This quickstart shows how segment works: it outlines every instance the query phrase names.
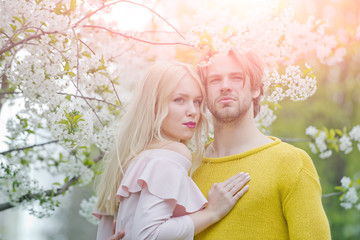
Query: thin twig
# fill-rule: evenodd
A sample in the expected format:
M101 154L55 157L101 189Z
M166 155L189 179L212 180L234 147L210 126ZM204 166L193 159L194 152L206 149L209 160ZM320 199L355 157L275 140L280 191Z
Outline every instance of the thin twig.
M323 194L322 196L323 198L328 197L340 195L344 192L332 192L334 193Z
M76 95L77 95L79 88L78 89L79 83L79 60L80 56L79 51L78 40L74 27L72 30L74 35L76 47L76 56L77 54L76 65L77 63L76 70L77 74L76 75L76 88L77 90Z
M80 39L78 40L83 44L95 55L95 52L84 42Z
M8 92L10 91L2 92L0 90L0 95L3 94L3 95L12 94L22 94L22 92L18 92L12 91Z
M79 98L91 100L102 102L106 104L111 105L118 108L122 108L121 106L114 104L108 102L102 99L100 99L93 97L89 97L81 96L73 94L64 93L60 92L56 93L62 95L68 95L72 96L76 98Z
M58 142L58 140L55 140L51 141L39 144L36 144L29 146L13 149L8 150L6 151L0 152L0 155L4 155L8 153L16 151L20 151L32 148L46 145Z
M79 23L86 19L90 17L99 11L109 7L112 5L124 2L132 4L145 8L150 11L161 19L173 29L174 29L175 32L185 40L187 39L171 24L163 17L158 13L149 7L146 6L142 4L126 0L120 0L122 1L117 1L112 3L106 4L108 5L103 4L102 7L101 7L93 12L90 13L83 18L76 22L74 26L77 27Z
M175 32L185 40L187 39L171 24L163 17L158 13L152 9L146 6L139 3L134 2L125 0L122 2L125 2L136 5L140 6L144 8L145 8L150 11L161 19L173 29L175 30Z
M77 92L79 92L82 98L90 108L97 118L101 124L103 127L104 125L101 120L100 118L93 107L90 104L87 100L87 99L82 93L76 84L70 79L70 80L74 86L77 90Z
M115 88L115 86L113 82L110 78L108 78L111 83L112 86L116 96L119 102L120 104L121 102L121 101L117 92Z
M79 177L73 177L60 188L57 188L55 192L52 190L47 190L42 193L36 193L34 194L30 193L26 194L19 198L20 199L16 202L20 203L26 200L29 200L38 198L44 195L44 194L47 196L52 196L54 197L59 195L63 193L68 190L70 186L77 182L79 179ZM14 205L9 202L4 203L0 204L0 211L2 211L15 207Z
M54 32L43 32L39 34L33 35L27 38L14 43L0 50L0 56L4 53L17 46L18 45L25 43L28 41L29 41L33 39L39 38L44 35L49 34L47 35L52 34L62 34L56 31Z
M312 140L310 139L293 138L284 138L280 137L278 138L285 142L309 142Z
M96 28L104 30L109 32L115 35L119 35L127 39L131 39L136 41L145 43L153 45L180 45L187 46L193 48L195 47L191 45L186 43L178 42L172 42L168 43L158 42L149 41L138 38L122 33L113 31L104 27L93 25L83 25L80 27L95 28Z

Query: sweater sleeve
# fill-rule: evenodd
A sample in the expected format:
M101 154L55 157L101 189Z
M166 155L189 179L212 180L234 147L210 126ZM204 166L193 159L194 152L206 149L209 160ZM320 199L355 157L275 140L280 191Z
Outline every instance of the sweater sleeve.
M311 169L306 169L302 168L298 174L289 194L286 197L283 207L284 214L288 224L289 233L290 239L313 240L324 240L331 239L329 224L321 202L321 189L315 168Z
M141 192L135 215L134 214L133 227L130 239L162 239L166 240L175 239L193 239L194 233L194 225L190 217L186 215L179 217L172 217L176 205L176 201L169 199L163 199L156 196L149 192L148 188L144 187Z

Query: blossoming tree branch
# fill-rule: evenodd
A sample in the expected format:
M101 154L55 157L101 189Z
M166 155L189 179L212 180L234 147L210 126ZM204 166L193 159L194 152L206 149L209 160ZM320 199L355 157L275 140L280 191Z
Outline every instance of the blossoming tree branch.
M328 34L325 21L311 17L302 22L296 20L292 8L279 8L274 2L247 13L234 14L234 10L222 5L215 8L210 1L145 1L67 0L53 1L31 0L2 0L0 4L0 75L1 79L0 102L0 111L11 106L19 110L15 115L6 119L6 135L1 139L6 147L0 153L0 211L15 207L25 208L32 214L39 217L50 216L60 204L57 196L64 194L76 185L83 186L92 183L98 171L98 164L110 146L116 129L121 128L118 121L132 96L132 89L142 74L142 70L155 61L176 59L196 64L200 56L207 56L204 65L216 54L224 54L233 46L245 52L251 50L256 52L266 63L265 86L266 93L262 101L262 109L256 120L259 128L268 132L282 100L304 101L316 92L316 72L309 64L308 60L331 66L341 63L347 54L347 49L337 41L337 36ZM360 125L342 129L333 129L329 126L310 126L306 129L310 150L321 158L329 158L336 150L347 154L356 149L360 152ZM340 195L340 205L347 209L356 206L359 210L359 179L344 176L334 195ZM148 14L142 30L122 30L117 21L116 9L131 7L140 9ZM46 173L54 179L45 187L35 172ZM351 41L360 40L360 26L352 32ZM91 198L89 202L84 202L82 207L91 209L95 199ZM88 211L82 210L82 215L89 215Z

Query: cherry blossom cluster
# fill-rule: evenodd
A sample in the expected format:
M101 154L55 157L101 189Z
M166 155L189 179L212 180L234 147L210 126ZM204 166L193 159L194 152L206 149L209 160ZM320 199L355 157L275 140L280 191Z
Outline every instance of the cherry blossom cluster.
M353 147L355 144L360 152L360 125L356 125L358 126L354 126L350 132L347 132L346 129L342 130L338 129L331 129L323 128L323 130L318 129L313 126L309 126L306 130L306 135L311 137L312 141L309 145L312 152L319 155L319 157L323 159L328 158L333 154L333 151L340 151L345 154L349 154L353 149Z
M294 19L294 13L291 8L285 9L281 13L276 15L269 9L264 9L260 8L256 11L252 12L243 20L236 19L232 16L227 17L223 15L213 24L208 26L196 26L187 33L187 38L188 42L204 52L207 56L206 61L211 61L211 57L217 54L226 54L230 48L235 48L242 52L253 51L259 55L270 69L276 68L280 65L292 65L297 60L310 53L314 53L321 63L331 65L341 62L346 52L345 48L340 46L337 42L335 36L326 34L326 23L313 17L309 17L306 23L300 23Z
M341 196L340 197L340 206L341 206L346 209L351 209L354 205L356 209L360 211L360 204L359 200L360 192L359 184L355 181L351 180L349 177L345 176L341 179L341 186L336 187L336 189L341 191L342 192L343 192Z
M99 221L98 220L97 218L92 215L92 212L96 209L97 197L93 196L88 199L83 199L80 205L80 207L79 214L89 221L91 223L95 225L97 225Z
M277 71L274 71L270 74L266 74L264 81L264 86L267 92L270 92L265 99L271 102L277 103L285 98L288 98L294 101L301 101L306 99L314 94L316 90L316 79L314 75L313 76L309 67L303 72L300 70L300 66L290 66L286 68L285 73L280 75Z
M51 216L59 205L59 201L50 196L45 195L44 189L40 187L39 182L35 179L31 178L23 171L19 168L14 165L7 164L3 162L0 162L0 190L2 194L0 200L3 201L9 201L10 205L16 206L27 209L29 213L39 218Z

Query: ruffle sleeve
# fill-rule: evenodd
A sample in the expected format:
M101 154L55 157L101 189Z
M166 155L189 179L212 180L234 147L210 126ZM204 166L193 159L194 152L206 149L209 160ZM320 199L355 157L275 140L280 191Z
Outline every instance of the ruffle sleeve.
M128 197L132 193L140 192L145 187L147 187L150 193L162 199L172 199L176 201L177 206L175 215L195 212L203 208L207 202L206 198L204 197L199 189L193 181L188 175L188 171L191 165L190 161L180 154L171 150L159 149L155 149L142 152L126 172L118 189L117 196L119 199Z

